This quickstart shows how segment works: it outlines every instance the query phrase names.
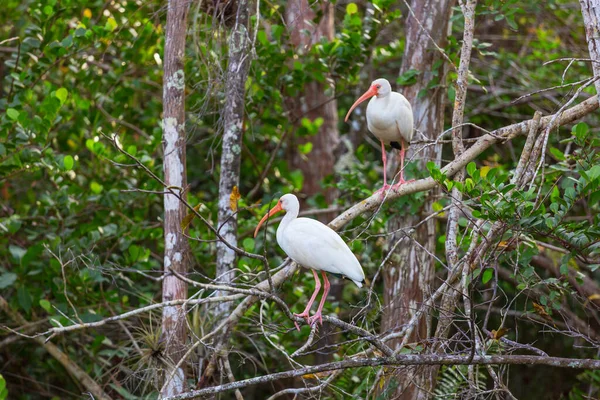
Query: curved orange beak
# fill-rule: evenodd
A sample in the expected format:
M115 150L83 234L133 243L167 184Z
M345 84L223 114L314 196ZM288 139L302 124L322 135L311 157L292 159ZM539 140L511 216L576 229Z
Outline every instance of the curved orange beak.
M361 97L359 97L351 107L346 116L344 121L347 122L348 119L353 110L361 103L370 98L376 95L377 95L377 89L375 86L371 86Z
M274 207L268 211L268 213L264 215L258 224L256 228L254 233L254 237L256 237L260 228L265 221L270 217L275 214L283 210L280 201L278 201L278 202L275 207Z

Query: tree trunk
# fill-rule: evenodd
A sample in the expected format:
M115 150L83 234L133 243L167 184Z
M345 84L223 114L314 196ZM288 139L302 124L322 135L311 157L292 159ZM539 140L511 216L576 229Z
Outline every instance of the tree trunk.
M444 112L446 91L443 87L445 81L444 66L437 72L431 68L437 60L442 59L441 51L436 46L443 48L445 44L453 0L412 0L406 23L406 44L400 74L413 70L420 71L416 83L400 90L412 105L416 130L420 131L430 140L443 131ZM429 292L434 270L434 260L429 254L435 253L435 223L433 219L416 229L411 240L405 238L403 244L398 247L384 271L384 310L382 324L382 331L386 332L399 329L406 324ZM396 386L394 398L411 399L427 399L435 378L433 371L427 367L404 369L387 383ZM414 225L432 212L432 204L436 195L435 191L431 191L418 215L404 215L391 218L388 223L388 231L395 231L401 228ZM441 146L429 146L415 155L419 161L419 169L424 170L427 162L431 160L441 162ZM428 338L428 318L420 319L418 326L413 332L408 342L416 342ZM391 236L388 243L389 247L402 238L403 232ZM426 89L432 80L438 79L441 85L434 89ZM411 159L417 147L413 146L409 150L407 159ZM390 345L398 347L401 339ZM424 95L419 96L420 91L425 91ZM417 246L414 241L418 242L422 246ZM419 138L420 134L415 134L415 138Z
M189 2L182 0L169 0L168 4L164 59L163 96L163 125L164 181L167 186L179 188L182 195L187 184L186 179L185 88L184 61L187 18ZM189 244L181 229L181 222L187 213L185 207L173 194L164 194L165 215L164 220L165 252L164 259L165 278L163 282L163 301L167 301L187 298L187 285L171 273L170 268L183 275L187 274L189 255ZM182 393L185 389L185 372L182 367L175 371L171 371L184 354L187 335L186 331L185 310L182 305L163 308L162 325L162 334L166 344L165 355L169 362L166 368L166 378L170 378L161 391L162 396L170 396Z
M337 196L337 190L330 188L323 190L321 183L325 177L334 174L335 157L334 153L340 141L338 127L337 102L333 97L333 93L327 96L327 85L317 82L309 82L301 92L305 95L298 98L289 95L287 103L294 121L305 117L313 121L321 117L324 121L317 134L311 137L293 138L290 153L292 168L300 169L304 175L303 195L310 196L323 192L327 205L332 205ZM312 45L324 38L332 40L334 36L334 8L332 3L327 2L322 5L323 15L318 25L314 26L311 22L315 18L315 14L310 7L307 0L293 0L287 4L285 17L292 43L297 49L298 53L306 53ZM313 146L311 152L307 155L301 153L296 146L310 142ZM336 213L320 214L318 219L324 222L328 222L334 217Z
M600 0L580 0L586 35L591 62L594 77L600 77ZM600 80L596 80L595 85L598 94L600 95Z
M249 16L247 0L239 0L237 4L235 23L230 35L227 73L226 78L226 101L223 113L224 127L220 168L218 215L218 225L220 233L228 243L237 246L237 216L231 204L237 201L235 194L239 189L241 156L245 99L245 85L250 64L250 47L251 41L248 35L248 20ZM233 282L236 257L235 252L221 242L217 242L217 259L216 278L218 282L227 284ZM229 301L216 305L214 317L228 312L232 305ZM218 297L225 293L217 293Z

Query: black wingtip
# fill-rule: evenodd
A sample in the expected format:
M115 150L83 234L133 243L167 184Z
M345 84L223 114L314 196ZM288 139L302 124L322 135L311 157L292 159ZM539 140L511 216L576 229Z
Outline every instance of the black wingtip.
M401 150L401 144L399 142L393 141L389 143L391 144L390 145L394 148L398 150Z

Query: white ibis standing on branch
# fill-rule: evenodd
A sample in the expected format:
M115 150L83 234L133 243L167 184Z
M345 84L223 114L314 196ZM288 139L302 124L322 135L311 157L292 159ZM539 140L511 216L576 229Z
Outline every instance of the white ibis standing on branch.
M407 99L401 94L392 91L390 83L385 79L376 79L365 93L357 99L348 112L344 120L347 121L351 113L359 104L368 99L372 98L368 104L366 114L368 129L381 141L383 166L384 182L384 187L377 192L384 191L391 187L387 184L386 173L386 157L385 144L389 144L394 148L400 150L401 169L399 183L393 188L396 188L406 182L403 173L405 152L413 136L413 115L411 106Z
M322 309L326 300L330 287L326 272L345 277L351 280L360 288L365 281L365 275L358 260L340 236L333 230L319 221L307 218L298 218L299 208L299 202L296 196L292 194L284 194L277 203L260 221L255 230L254 237L256 237L261 226L268 218L281 211L286 212L277 230L276 236L278 244L290 258L298 264L312 270L316 282L315 290L303 312L295 315L305 319L309 325L313 325L318 320L322 325ZM309 313L321 286L317 271L321 271L324 282L324 292L316 313L310 318Z

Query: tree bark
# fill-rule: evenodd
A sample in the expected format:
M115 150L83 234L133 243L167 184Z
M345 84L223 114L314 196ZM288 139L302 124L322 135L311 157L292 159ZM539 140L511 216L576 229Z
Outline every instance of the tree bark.
M164 181L167 186L179 188L181 194L184 191L187 184L186 179L185 90L184 61L187 18L189 3L185 0L169 0L168 5L164 57L163 98L163 121ZM189 243L181 228L181 223L186 214L186 207L173 194L164 194L165 215L164 220L165 252L164 259L165 278L163 282L163 301L167 301L187 298L187 284L171 273L170 268L183 275L187 274L189 255ZM163 397L179 394L185 390L185 370L181 367L177 372L170 369L178 363L185 351L186 332L185 309L182 305L163 308L162 325L162 333L165 343L165 355L169 362L166 368L165 377L173 377L164 384L161 393Z
M326 95L328 85L318 82L308 82L301 92L305 94L300 97L288 96L287 103L294 120L307 118L313 121L319 118L323 118L323 123L315 136L299 138L293 137L290 152L292 168L300 169L304 177L302 193L308 197L322 192L327 203L331 205L337 197L337 191L334 187L323 190L321 183L325 177L334 174L334 167L336 160L334 153L340 141L338 127L337 102L332 95ZM294 0L287 3L285 16L292 44L300 54L308 52L311 46L324 38L331 41L335 35L334 24L334 3L326 2L321 5L323 15L318 25L311 24L316 15L306 0ZM302 154L296 146L312 141L313 146L311 152L307 155ZM336 213L320 214L318 219L323 222L327 222L334 217Z
M600 76L600 0L580 0L586 35L594 77ZM595 85L598 94L600 95L600 80L596 80Z
M237 247L237 217L231 203L236 201L234 191L239 190L241 156L243 132L243 123L245 100L245 85L250 64L250 49L251 41L248 35L249 4L247 0L239 0L237 4L235 22L229 38L229 49L226 82L226 101L223 113L224 127L220 169L218 212L218 225L221 235L229 243ZM217 242L217 258L216 281L227 284L231 283L235 276L236 253L222 242ZM232 303L225 302L217 305L213 316L217 317L230 311ZM218 291L217 296L224 295Z
M443 131L444 112L446 91L443 87L445 80L445 67L436 72L431 68L442 56L438 47L443 49L446 39L453 0L412 0L406 22L406 43L400 75L412 69L419 71L416 83L400 90L412 105L414 115L415 129L421 132L429 139L433 139ZM429 255L435 253L436 238L435 233L435 222L432 218L429 222L420 226L412 236L412 240L404 239L404 243L398 247L384 271L384 310L381 329L385 332L401 329L402 325L408 322L429 291L432 278L434 274L434 259ZM394 398L411 399L427 399L435 378L433 371L427 368L420 369L412 368L394 376L388 383L395 381L396 386ZM426 199L418 215L404 215L391 218L388 223L388 231L396 231L401 228L414 225L431 212L436 192L432 191ZM429 146L418 154L419 169L426 170L425 164L431 160L441 163L441 146ZM428 335L428 319L423 316L408 342L414 342L426 339ZM403 237L403 232L391 236L388 243L390 247ZM426 89L433 79L439 79L440 86L435 89ZM415 150L414 146L409 149L408 157L410 161ZM399 341L389 344L393 347L399 345ZM425 91L424 95L419 96L420 91Z

